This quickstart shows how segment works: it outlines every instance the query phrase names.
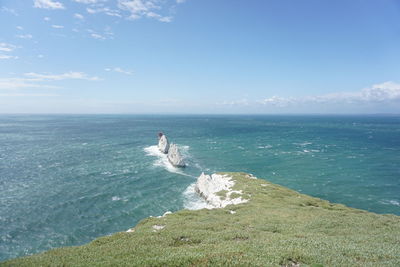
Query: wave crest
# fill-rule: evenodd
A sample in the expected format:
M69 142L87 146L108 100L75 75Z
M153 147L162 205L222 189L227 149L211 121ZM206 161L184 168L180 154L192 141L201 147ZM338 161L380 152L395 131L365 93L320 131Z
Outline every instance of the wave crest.
M152 145L154 146L145 147L144 150L148 156L152 156L157 157L153 164L154 166L161 167L165 168L168 172L175 173L183 175L188 176L188 175L184 173L181 169L174 166L170 163L167 157L167 156L168 155L163 153L159 150L157 145Z
M191 210L198 210L206 208L211 208L211 207L204 199L199 196L195 190L195 183L189 185L183 194L184 198L184 208Z

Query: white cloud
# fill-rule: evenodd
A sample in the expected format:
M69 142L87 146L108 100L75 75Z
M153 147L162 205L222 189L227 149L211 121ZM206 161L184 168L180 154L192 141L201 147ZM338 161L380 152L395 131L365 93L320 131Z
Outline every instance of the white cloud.
M98 33L91 29L87 29L87 30L92 38L100 40L113 39L113 33L110 27L108 26L107 25L104 29L103 33Z
M97 81L102 80L98 77L94 76L89 76L88 74L81 72L77 72L71 71L66 73L58 74L41 74L32 72L28 73L25 73L23 77L11 78L0 78L0 89L12 90L16 89L33 88L54 89L60 87L47 84L44 84L44 82L48 82L66 80L80 80Z
M155 19L161 22L171 22L173 18L170 14L174 12L173 10L176 5L186 2L185 0L117 0L113 1L103 0L73 0L74 2L88 5L86 9L87 13L92 14L103 14L115 17L123 17L132 20L143 18L150 18ZM35 1L43 2L60 3L53 0L37 0ZM73 17L80 19L84 19L83 15L76 13Z
M94 14L98 13L97 9L88 8L86 9L88 13L93 14Z
M84 20L84 16L78 13L76 13L75 12L74 17L81 20Z
M65 27L61 25L60 25L52 25L50 26L57 29L61 29Z
M86 4L95 4L101 1L99 0L73 0L74 2Z
M38 82L38 81L34 79L22 78L0 78L0 89L6 89L10 90L14 89L33 88L44 88L51 89L56 88L58 87L48 85L44 85L36 82Z
M273 106L284 107L291 105L300 104L344 104L367 103L376 103L383 102L400 101L400 84L389 81L380 84L376 84L368 88L363 89L359 91L351 92L343 92L312 96L298 97L294 98L274 96L257 102L261 104Z
M239 100L225 101L217 103L215 104L217 105L234 106L248 106L250 104L248 100L245 98Z
M58 2L50 0L34 0L34 6L35 8L52 9L65 9L64 5L60 2Z
M15 27L19 30L23 30L23 27L21 26L17 26Z
M16 35L17 38L24 39L31 39L34 37L30 34L25 34L23 35Z
M129 13L128 19L134 20L144 17L154 18L160 21L164 22L168 22L172 21L172 17L168 16L163 16L155 12L157 9L158 11L162 10L162 6L159 5L160 2L155 0L118 0L118 7L122 10L128 11Z
M44 17L43 19L46 21L50 21L52 19L49 17Z
M147 13L152 9L157 8L159 9L159 7L155 6L152 1L144 2L141 0L119 0L118 4L120 8L128 11L131 13L131 17L138 18Z
M158 20L161 22L171 22L172 21L172 17L170 16L166 16L168 17L160 17Z
M104 36L97 33L91 33L90 36L95 39L101 40L105 40L107 38L105 37Z
M216 103L216 105L234 108L253 108L252 111L268 110L273 111L277 109L292 112L309 112L310 110L323 113L327 111L331 113L351 112L355 110L361 110L367 112L387 110L393 110L393 107L398 113L400 105L400 83L388 81L365 88L358 91L346 92L340 92L318 95L313 95L294 97L271 96L260 100L248 100L245 98L237 100L224 101Z
M287 98L276 96L271 96L273 97L266 98L257 102L263 105L271 105L279 107L284 107L294 102L295 101L291 98Z
M8 55L0 54L0 60L7 59L18 59L18 57L16 56Z
M342 92L323 95L315 96L309 96L302 98L295 99L298 102L303 102L326 103L359 103L388 102L393 101L400 100L400 84L399 84L390 81L379 84L375 84L368 88L363 89L359 91L351 92Z
M100 8L87 8L86 11L90 14L103 13L110 16L121 17L122 17L118 10L111 9L107 7L102 7Z
M69 79L77 79L95 81L101 80L96 76L92 77L82 72L77 72L71 71L65 73L56 75L52 74L40 74L32 72L23 74L30 78L36 79L36 81L46 81L44 80L55 81Z
M119 67L116 67L112 68L106 68L105 70L110 72L111 71L120 73L128 75L133 75L133 71L129 70L125 70Z
M379 84L375 84L370 88L363 89L361 92L361 99L365 101L375 101L380 102L385 101L400 100L400 84L395 83L390 81Z
M154 18L162 22L170 22L172 21L172 17L170 16L161 16L161 15L154 12L149 12L145 15L150 18Z
M11 44L5 43L0 43L0 51L7 52L12 52L16 47L16 46Z
M0 43L0 52L2 52L9 53L14 51L17 47L14 45L6 43ZM11 59L18 59L18 56L11 55L7 54L0 54L0 60Z

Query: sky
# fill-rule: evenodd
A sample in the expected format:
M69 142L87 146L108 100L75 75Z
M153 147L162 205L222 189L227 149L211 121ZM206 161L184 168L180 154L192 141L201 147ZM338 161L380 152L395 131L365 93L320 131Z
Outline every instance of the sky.
M0 0L0 113L12 113L143 114L345 114L400 113L400 0L211 0Z

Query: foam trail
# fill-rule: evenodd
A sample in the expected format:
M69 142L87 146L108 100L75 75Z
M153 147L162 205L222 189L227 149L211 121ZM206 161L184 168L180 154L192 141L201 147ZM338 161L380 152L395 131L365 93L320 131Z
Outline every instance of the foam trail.
M144 150L149 156L153 156L157 157L157 160L152 164L155 166L162 167L166 169L168 171L172 173L176 173L182 175L192 177L191 175L185 174L182 170L182 169L175 167L170 163L167 157L168 156L160 151L159 152L158 146L154 145L154 146L145 147Z
M199 196L195 190L195 183L194 183L190 185L189 185L183 194L184 198L184 208L191 210L197 210L207 208L212 208L204 199Z
M400 206L400 202L395 200L384 200L382 201L379 202L386 205L389 205Z

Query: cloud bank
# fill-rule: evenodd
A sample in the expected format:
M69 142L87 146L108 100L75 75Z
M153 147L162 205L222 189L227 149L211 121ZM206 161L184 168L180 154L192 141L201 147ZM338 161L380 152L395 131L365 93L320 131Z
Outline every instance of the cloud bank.
M25 73L23 77L11 78L0 78L0 89L4 89L8 90L28 88L42 88L49 89L60 88L49 84L45 84L42 82L48 82L66 80L78 80L97 81L102 80L96 76L89 76L88 74L81 72L77 72L72 71L59 74L42 74L33 72Z
M263 99L257 102L263 105L270 105L280 107L286 107L291 105L302 104L311 104L315 103L320 104L346 104L369 103L387 102L400 101L400 84L390 81L384 82L384 83L372 85L371 87L363 89L359 91L353 92L347 92L335 93L323 95L299 97L292 97L294 98L286 97L274 96Z
M123 17L129 20L136 20L142 18L148 18L155 19L161 22L171 22L174 17L170 14L174 11L170 11L176 6L187 1L183 0L73 0L73 2L87 6L86 9L87 13L92 14L98 14L98 13L116 17ZM37 8L53 10L62 9L68 9L62 2L51 0L34 0L34 7ZM78 18L83 18L83 15L79 14Z

